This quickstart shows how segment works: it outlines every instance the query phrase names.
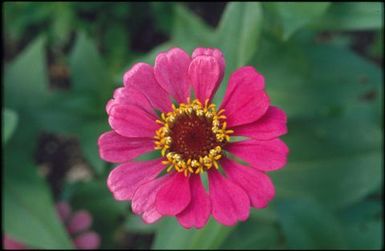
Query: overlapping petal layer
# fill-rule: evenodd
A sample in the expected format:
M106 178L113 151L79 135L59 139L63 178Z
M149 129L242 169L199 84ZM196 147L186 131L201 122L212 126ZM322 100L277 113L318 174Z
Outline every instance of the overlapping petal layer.
M275 193L275 189L270 178L263 172L253 168L244 166L231 160L224 158L221 162L221 164L224 169L230 180L239 185L248 195L250 199L252 206L256 208L261 208L266 207L269 201L274 197Z
M247 66L248 67L242 67L235 71L230 77L229 83L222 103L221 108L226 110L227 122L229 128L236 126L250 123L255 121L265 114L270 104L269 98L268 97L264 90L264 78L251 67Z
M238 221L243 221L247 219L249 215L249 211L250 203L249 199L245 191L237 185L228 179L224 178L218 171L214 170L209 172L208 171L209 183L209 187L210 197L212 208L212 214L215 219L222 224L230 226L235 224Z
M234 131L234 135L244 136L253 138L257 140L268 140L276 138L283 135L287 133L287 124L286 126L287 119L286 114L280 109L274 106L270 106L264 115L259 119L251 123L238 126L232 128Z
M202 183L200 176L196 175L190 176L190 182L191 200L189 204L181 213L176 216L180 224L186 228L190 228L193 227L197 228L201 228L205 226L209 218L211 210L211 206L209 197Z
M193 52L193 58L190 65L188 69L188 75L194 91L195 96L203 103L207 99L211 100L215 93L219 85L223 78L225 65L223 57L219 50L213 49L207 49L199 48Z
M162 88L168 92L177 102L181 103L185 103L190 94L188 76L187 72L191 61L190 57L187 53L182 50L178 48L173 48L167 52L161 53L156 57L154 69L156 79Z
M107 161L115 163L119 163L126 162L140 155L153 150L153 141L148 138L130 138L124 137L120 135L113 131L109 131L104 133L100 136L98 141L99 149L99 153L102 158Z
M165 166L161 164L160 159L143 162L135 162L131 161L121 165L113 169L110 173L107 180L107 184L114 196L118 200L131 200L135 192L141 185L154 179L161 171Z
M214 48L196 48L191 57L181 49L173 48L168 51L159 54L156 58L154 67L144 63L135 64L123 77L124 87L116 89L112 99L107 103L106 108L113 131L102 134L98 141L101 158L110 162L124 163L112 170L108 178L107 185L117 200L132 200L132 209L134 213L140 215L145 223L154 223L163 216L175 216L180 224L186 228L201 228L205 226L211 214L219 222L225 225L233 225L248 218L250 207L265 208L275 195L275 189L270 179L265 172L282 168L287 163L288 147L278 137L286 133L286 114L280 109L270 105L270 100L265 91L265 84L263 76L250 66L239 68L232 74L222 103L220 107L227 123L219 130L227 130L224 135L246 136L248 140L230 143L222 143L217 154L221 168L225 176L214 167L208 170L208 192L203 184L199 173L191 172L178 172L168 167L166 173L161 172L169 162L163 154L159 159L143 162L135 162L131 159L154 149L154 136L162 123L162 129L156 136L159 145L173 146L160 140L170 141L173 135L168 126L163 129L165 118L159 119L159 112L172 115L166 118L173 122L173 100L180 104L188 102L188 97L195 97L204 105L206 100L211 101L223 78L226 64L222 52ZM223 150L246 162L248 167L223 156ZM190 163L185 160L180 166Z

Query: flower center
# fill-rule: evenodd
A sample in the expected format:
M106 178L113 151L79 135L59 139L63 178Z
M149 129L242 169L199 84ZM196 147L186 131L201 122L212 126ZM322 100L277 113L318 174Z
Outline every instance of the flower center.
M231 130L226 130L226 118L223 114L223 109L217 112L215 104L209 104L207 99L204 105L197 99L191 102L188 98L188 102L179 104L179 108L172 104L173 110L170 112L161 114L161 119L156 121L163 126L155 132L155 149L161 150L162 156L166 158L162 163L169 166L167 169L168 172L174 169L179 172L183 172L186 176L190 173L198 174L213 167L218 168L218 161L222 156L222 148L230 139L230 134L234 132Z

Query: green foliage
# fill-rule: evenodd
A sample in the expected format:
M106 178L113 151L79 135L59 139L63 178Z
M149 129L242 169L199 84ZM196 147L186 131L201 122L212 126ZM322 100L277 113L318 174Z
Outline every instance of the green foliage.
M282 227L283 232L287 240L288 248L293 249L329 249L333 248L338 249L345 249L346 247L341 225L335 217L328 211L314 201L308 200L302 200L299 198L291 200L282 200L278 205L278 213Z
M85 182L70 184L66 187L68 194L67 196L71 197L71 204L76 209L80 209L89 211L93 215L99 216L93 218L93 229L102 236L102 247L106 248L114 246L114 239L117 232L119 230L120 220L127 211L126 206L127 203L122 202L120 203L115 201L110 192L105 185L105 181L92 181L88 182Z
M342 3L334 3L321 19L316 22L313 22L312 26L316 27L317 29L334 30L357 30L374 29L378 29L383 27L383 22L381 21L383 16L383 3L375 2L361 2L353 3L346 2Z
M16 113L10 109L4 108L3 109L2 117L4 121L2 128L2 135L3 133L2 140L2 144L4 145L12 135L15 130L17 125L18 119L17 113Z
M34 248L72 248L66 229L55 214L52 191L34 160L40 132L45 132L74 137L79 143L81 152L93 172L88 180L73 183L65 179L63 189L54 197L69 200L74 209L88 209L93 216L93 229L101 235L102 248L121 248L121 236L147 234L155 236L152 243L146 243L154 249L327 249L380 249L382 241L381 188L383 181L382 159L383 115L383 71L376 62L383 60L383 3L241 3L227 2L217 27L210 27L205 20L181 3L11 3L4 3L5 47L17 55L4 66L3 146L4 150L3 208L4 232ZM250 218L232 227L222 226L213 219L202 229L183 229L174 218L166 217L157 223L148 225L130 212L129 203L116 201L106 186L106 179L112 168L99 158L97 140L101 133L110 130L105 107L115 88L122 85L122 74L138 61L153 64L157 54L172 47L180 47L190 53L197 47L213 47L222 49L226 60L226 74L213 101L219 105L224 94L230 74L238 67L251 64L264 76L271 103L283 109L288 115L288 134L283 137L290 150L288 164L281 170L269 173L276 188L276 196L266 209L251 209ZM55 88L50 66L53 62L65 65L69 86L62 91ZM359 54L352 50L357 38L355 31L373 32L374 37ZM142 43L153 42L150 50L144 54ZM164 37L157 42L157 36L147 37L149 30ZM160 153L153 152L138 159L151 159Z
M236 228L223 242L220 249L228 250L241 249L249 249L253 250L258 249L278 249L280 244L279 235L279 231L278 227L270 222L265 222L253 219L237 224Z
M40 106L45 102L47 97L49 94L47 87L48 87L48 79L43 47L45 40L43 37L39 37L30 44L11 64L6 66L6 70L4 76L5 96L4 94L5 104L9 107L17 110L30 111Z
M71 248L72 244L65 229L56 213L49 189L42 178L37 175L35 167L28 164L30 160L25 161L20 155L18 160L12 160L6 159L5 165L3 185L3 212L2 216L4 220L4 228L5 232L17 240L29 246L36 248ZM12 154L6 151L5 154Z
M277 13L281 23L283 32L283 38L286 40L296 31L320 17L326 11L330 4L326 2L308 3L302 3L300 2L288 4L283 2L275 2L277 3L272 3Z
M220 245L226 238L232 230L231 228L225 227L219 224L212 218L209 221L206 226L199 230L195 229L183 229L177 222L175 218L164 218L158 227L157 235L152 247L154 249L217 249Z

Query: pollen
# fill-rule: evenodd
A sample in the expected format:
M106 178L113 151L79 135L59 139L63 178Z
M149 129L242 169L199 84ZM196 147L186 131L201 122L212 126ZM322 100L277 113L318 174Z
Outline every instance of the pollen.
M210 104L208 99L203 105L200 101L196 99L191 102L189 98L187 103L180 103L179 106L172 105L173 110L167 113L162 113L159 120L155 121L162 126L155 132L155 149L160 150L161 154L164 159L162 163L168 166L166 170L169 172L173 170L178 172L182 172L187 176L190 174L199 174L213 167L218 169L218 162L221 158L224 145L230 141L230 135L234 132L231 130L227 130L226 117L223 109L217 111L215 104Z

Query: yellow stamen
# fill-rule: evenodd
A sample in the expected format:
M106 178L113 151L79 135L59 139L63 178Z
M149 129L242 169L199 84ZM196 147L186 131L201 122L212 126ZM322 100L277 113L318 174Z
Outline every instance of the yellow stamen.
M156 122L162 126L155 132L154 141L154 148L161 151L161 155L166 158L162 162L162 164L167 165L167 172L174 170L178 172L182 172L187 176L190 174L199 174L210 169L213 165L217 170L219 167L218 160L222 158L222 145L230 141L230 136L233 132L233 130L227 130L226 116L224 114L224 109L217 111L215 104L209 104L209 99L205 100L204 105L197 99L192 101L187 97L187 103L181 103L178 107L172 103L172 111L167 113L162 113L160 117ZM183 154L171 151L173 141L171 133L173 126L178 121L178 117L185 116L194 116L194 114L199 117L211 122L211 130L214 135L218 145L209 150L207 155L198 157L197 159L183 159Z

